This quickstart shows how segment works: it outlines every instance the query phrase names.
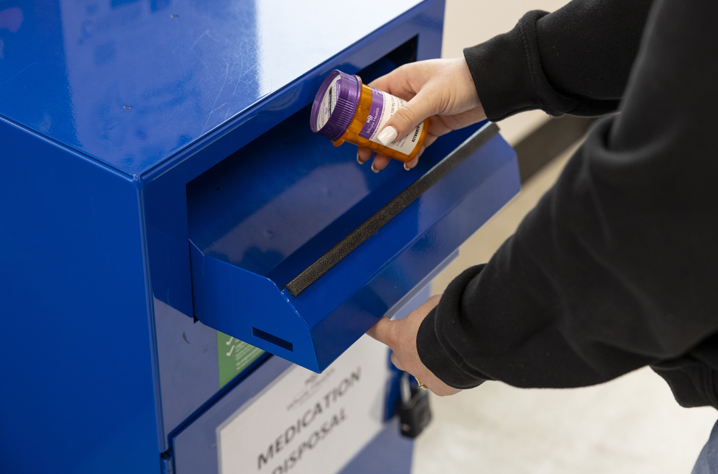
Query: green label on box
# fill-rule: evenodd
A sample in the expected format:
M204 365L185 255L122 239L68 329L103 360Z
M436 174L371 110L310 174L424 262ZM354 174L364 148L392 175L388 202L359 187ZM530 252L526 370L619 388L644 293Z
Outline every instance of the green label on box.
M230 381L264 353L264 351L249 344L241 341L233 337L218 331L217 333L219 369L219 384L220 388Z

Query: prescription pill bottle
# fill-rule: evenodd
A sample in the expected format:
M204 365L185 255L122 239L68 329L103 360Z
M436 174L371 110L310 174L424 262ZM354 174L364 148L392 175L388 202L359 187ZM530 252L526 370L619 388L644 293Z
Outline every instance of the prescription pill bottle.
M405 162L410 162L420 151L428 130L428 118L403 138L387 145L382 144L376 137L382 130L392 115L406 102L389 94L364 85L359 77L334 70L326 77L318 91L313 104L310 118L312 131L320 134L333 141L334 145L338 146L347 141L356 145L368 148L380 154Z

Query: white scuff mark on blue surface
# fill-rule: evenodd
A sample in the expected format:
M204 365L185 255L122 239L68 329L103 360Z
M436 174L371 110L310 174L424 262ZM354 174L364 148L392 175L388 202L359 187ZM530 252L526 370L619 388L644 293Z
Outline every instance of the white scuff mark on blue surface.
M11 81L17 77L31 67L38 64L39 63L35 62L30 64L8 79L0 84L1 85L7 83Z

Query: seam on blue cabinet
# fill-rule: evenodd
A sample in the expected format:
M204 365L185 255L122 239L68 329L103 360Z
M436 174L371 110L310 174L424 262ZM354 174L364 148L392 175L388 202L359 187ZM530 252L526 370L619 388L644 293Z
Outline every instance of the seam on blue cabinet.
M76 148L56 140L38 131L28 127L14 120L9 118L2 114L0 114L0 120L5 121L12 126L19 128L25 132L41 138L46 141L78 157L91 162L105 169L121 176L133 182L137 182L139 175L129 174L99 159L99 158L84 152Z
M134 181L138 198L138 202L142 243L143 275L146 294L145 302L146 306L147 322L149 326L150 345L152 358L151 362L154 385L155 411L155 416L157 424L158 446L158 452L161 453L168 449L169 443L164 432L164 427L160 378L159 369L159 353L157 345L157 340L152 288L152 280L150 276L150 265L148 251L147 224L145 215L144 196L144 186L139 177L135 177Z

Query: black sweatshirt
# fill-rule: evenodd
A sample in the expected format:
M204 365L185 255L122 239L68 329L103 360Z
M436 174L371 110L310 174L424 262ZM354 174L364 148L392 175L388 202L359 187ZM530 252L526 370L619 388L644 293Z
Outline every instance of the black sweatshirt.
M486 379L496 379L518 387L578 387L604 382L650 364L669 384L681 406L718 405L718 198L715 185L718 173L718 2L707 0L575 0L555 13L531 12L523 17L514 30L464 52L481 100L489 118L496 121L520 111L539 108L551 114L599 115L620 112L597 122L556 183L487 264L467 269L449 285L437 308L430 313L421 326L416 341L422 362L441 379L455 388L472 388Z

